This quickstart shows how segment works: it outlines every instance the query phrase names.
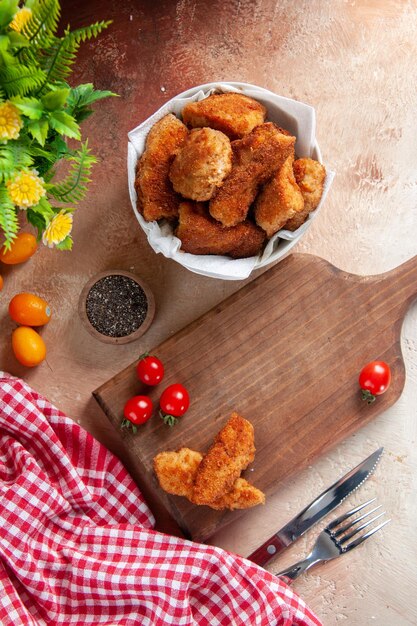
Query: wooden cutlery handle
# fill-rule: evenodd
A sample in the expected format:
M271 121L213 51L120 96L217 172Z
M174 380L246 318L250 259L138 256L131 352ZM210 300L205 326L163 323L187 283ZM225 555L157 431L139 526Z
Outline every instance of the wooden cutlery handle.
M251 554L247 558L253 562L261 566L265 566L269 561L286 548L286 546L282 540L280 539L278 535L275 535L269 539L265 542Z

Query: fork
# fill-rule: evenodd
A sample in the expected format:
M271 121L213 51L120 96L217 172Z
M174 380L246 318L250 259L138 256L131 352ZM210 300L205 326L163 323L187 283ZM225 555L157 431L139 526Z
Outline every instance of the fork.
M374 502L377 498L373 498L348 512L340 516L330 523L319 535L310 554L305 559L298 562L275 575L280 576L285 576L291 581L310 568L320 562L331 560L340 556L358 546L389 523L390 519L384 521L366 532L355 539L350 541L354 536L371 524L383 516L386 512L382 512L351 530L355 526L381 508L382 504L365 513L346 524L341 526L346 520Z

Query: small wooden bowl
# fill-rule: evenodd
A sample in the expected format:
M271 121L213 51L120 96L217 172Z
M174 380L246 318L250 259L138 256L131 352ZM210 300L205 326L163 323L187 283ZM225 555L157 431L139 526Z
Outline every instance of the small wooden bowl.
M79 315L87 331L95 338L105 343L112 344L124 344L129 343L138 339L148 330L153 320L155 313L155 300L152 292L147 284L140 278L129 272L121 270L112 270L99 273L91 278L86 284L81 292L78 307ZM123 276L132 279L136 284L140 286L146 296L148 307L146 317L140 326L134 331L128 335L119 337L113 337L101 333L91 324L86 311L86 303L88 295L91 289L99 280L109 276Z

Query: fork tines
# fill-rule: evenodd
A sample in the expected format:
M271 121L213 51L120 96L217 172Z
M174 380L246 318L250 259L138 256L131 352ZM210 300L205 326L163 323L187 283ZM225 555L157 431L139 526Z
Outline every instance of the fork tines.
M346 532L376 511L380 509L382 505L376 507L356 518L347 524L339 528L338 527L346 520L374 502L377 498L374 498L356 507L350 511L340 516L328 525L325 529L339 545L342 551L346 552L361 544L364 541L382 528L392 520L388 519L375 526L359 537L347 544L350 540L361 531L376 521L384 515L385 511L382 512L360 525L349 533Z

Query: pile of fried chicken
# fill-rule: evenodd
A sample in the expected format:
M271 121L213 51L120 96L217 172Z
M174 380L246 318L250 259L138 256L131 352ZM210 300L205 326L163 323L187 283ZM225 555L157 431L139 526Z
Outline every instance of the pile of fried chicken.
M154 457L154 470L162 489L171 494L185 497L195 504L208 506L216 510L249 508L265 502L265 494L242 478L241 474L255 458L254 431L252 424L234 411L226 424L216 436L213 443L205 455L191 449L184 447L176 451L164 451Z
M300 227L318 205L322 195L326 173L324 166L311 158L295 158L295 137L272 122L266 121L267 109L254 99L238 93L221 93L187 104L182 111L182 121L172 114L166 115L153 126L148 134L145 149L138 163L135 184L138 200L138 208L146 221L166 219L172 222L175 234L181 241L183 251L198 255L207 254L227 255L233 258L242 258L258 255L267 240L282 228L293 231Z

